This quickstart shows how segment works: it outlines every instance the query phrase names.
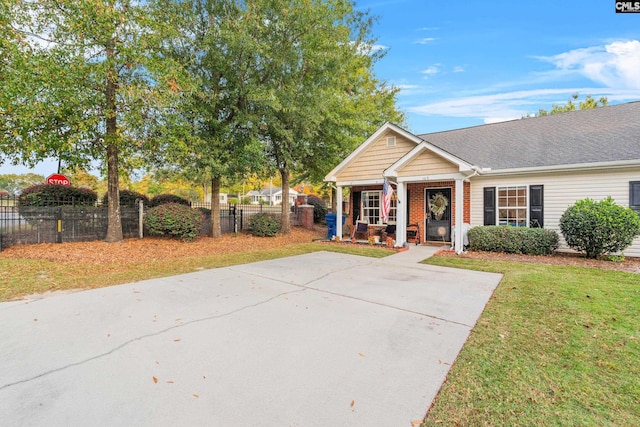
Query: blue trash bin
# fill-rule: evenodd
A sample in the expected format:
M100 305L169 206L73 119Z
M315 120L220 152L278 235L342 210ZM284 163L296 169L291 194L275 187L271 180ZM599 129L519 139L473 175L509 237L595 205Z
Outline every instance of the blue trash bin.
M336 217L337 217L335 213L327 213L325 218L327 226L327 239L331 240L336 234Z

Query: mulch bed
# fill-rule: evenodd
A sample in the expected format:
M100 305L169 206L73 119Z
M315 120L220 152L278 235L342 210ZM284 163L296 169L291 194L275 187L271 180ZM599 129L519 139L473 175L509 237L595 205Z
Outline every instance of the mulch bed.
M0 252L0 258L34 259L67 263L104 264L120 264L191 257L201 257L219 254L265 249L273 249L296 243L309 243L315 239L326 237L326 229L319 228L312 230L294 227L289 234L279 234L273 237L256 237L248 233L226 234L219 238L201 237L192 242L184 242L179 240L155 238L133 239L127 239L118 243L107 243L103 241L77 242L57 244L53 243L12 246Z
M436 253L435 256L450 257L454 257L458 256L463 258L478 259L498 261L509 261L535 263L553 265L566 265L582 267L588 267L637 273L640 273L640 258L634 257L626 257L624 261L618 262L599 259L587 259L579 254L558 252L552 255L541 256L500 253L477 251L470 251L457 255L454 251L444 250Z

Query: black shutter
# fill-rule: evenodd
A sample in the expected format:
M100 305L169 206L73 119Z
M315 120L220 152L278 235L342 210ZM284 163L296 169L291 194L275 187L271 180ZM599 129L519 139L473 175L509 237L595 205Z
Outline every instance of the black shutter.
M357 220L362 218L359 218L360 213L361 197L361 193L362 192L358 191L352 193L352 222L355 226Z
M640 215L640 181L631 181L629 187L629 207L635 211Z
M484 225L487 226L492 225L496 225L496 187L483 187L484 197Z
M406 189L406 196L403 200L406 208L406 224L408 225L410 222L410 190L408 189Z
M529 211L530 227L538 227L542 228L544 225L544 212L543 207L544 203L543 190L543 185L531 185L529 188Z

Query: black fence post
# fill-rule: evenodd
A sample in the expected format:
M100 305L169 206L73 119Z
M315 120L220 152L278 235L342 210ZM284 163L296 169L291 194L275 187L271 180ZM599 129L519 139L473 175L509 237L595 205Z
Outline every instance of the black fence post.
M56 243L62 243L62 222L63 216L62 218L63 213L62 206L57 209L56 221L57 227L57 232Z
M238 227L237 218L236 211L237 213L236 206L237 205L233 205L233 230L234 234L238 232Z
M243 230L244 229L243 222L243 210L241 207L240 212L240 230Z

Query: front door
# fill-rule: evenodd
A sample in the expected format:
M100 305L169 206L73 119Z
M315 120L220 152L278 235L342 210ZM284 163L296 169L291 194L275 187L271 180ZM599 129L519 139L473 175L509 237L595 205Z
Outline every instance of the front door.
M428 243L443 243L451 241L451 207L452 203L451 196L451 188L427 188L425 191L425 241Z

